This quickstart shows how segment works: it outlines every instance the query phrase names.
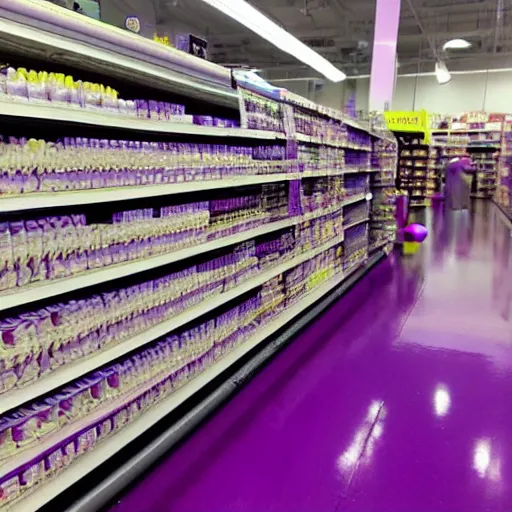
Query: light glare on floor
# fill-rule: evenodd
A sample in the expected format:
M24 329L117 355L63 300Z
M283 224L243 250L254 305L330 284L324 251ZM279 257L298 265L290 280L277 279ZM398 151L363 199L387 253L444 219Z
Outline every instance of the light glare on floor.
M376 418L382 405L382 403L378 401L373 401L370 406L368 410L368 420L371 421L375 421Z
M450 395L446 387L442 385L438 385L435 391L434 396L434 408L436 416L442 417L446 415L450 409L451 401Z
M474 451L473 461L473 465L475 469L482 478L485 477L487 470L489 467L491 459L491 447L489 441L484 439L477 441Z

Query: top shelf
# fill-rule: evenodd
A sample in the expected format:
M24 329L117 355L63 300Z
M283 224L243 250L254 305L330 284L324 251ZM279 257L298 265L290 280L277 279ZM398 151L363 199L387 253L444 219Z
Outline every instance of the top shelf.
M28 118L57 122L65 122L112 128L158 133L179 134L202 136L229 137L246 138L268 140L284 139L285 135L279 132L234 128L211 127L196 125L189 122L173 122L149 120L119 115L114 113L90 110L85 108L79 108L61 107L57 105L26 102L4 101L0 100L0 116Z
M4 52L36 59L49 60L65 65L79 68L160 89L196 99L234 108L238 108L238 96L232 85L231 71L226 68L104 23L40 0L10 0L0 5L0 45Z
M433 129L432 128L431 133L482 133L500 133L501 131L502 130L496 129L488 129L484 128L476 129L463 129L459 128L457 129Z

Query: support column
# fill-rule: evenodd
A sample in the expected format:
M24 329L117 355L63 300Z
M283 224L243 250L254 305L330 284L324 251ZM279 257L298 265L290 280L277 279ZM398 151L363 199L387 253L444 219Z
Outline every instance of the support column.
M401 0L376 0L376 8L374 38L370 82L369 105L369 111L382 111L390 109L395 85L396 75L396 53Z

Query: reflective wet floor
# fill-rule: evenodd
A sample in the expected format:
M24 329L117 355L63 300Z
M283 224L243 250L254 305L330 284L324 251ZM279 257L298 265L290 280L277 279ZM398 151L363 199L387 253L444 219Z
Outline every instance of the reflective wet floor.
M512 234L493 205L481 202L470 212L426 211L429 235L423 247L413 256L391 258L383 262L285 349L235 397L117 504L114 512L321 512L325 511L434 512L512 511Z

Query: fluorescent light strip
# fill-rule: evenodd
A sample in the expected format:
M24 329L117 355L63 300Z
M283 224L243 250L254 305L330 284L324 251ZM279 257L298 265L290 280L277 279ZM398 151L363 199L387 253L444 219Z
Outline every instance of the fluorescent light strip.
M496 68L494 69L466 70L464 71L450 71L450 75L470 75L474 74L497 73L503 73L512 72L512 68ZM434 72L422 72L418 73L408 73L398 74L397 77L412 77L410 78L425 76L434 76L437 74ZM355 79L370 78L370 74L363 74L359 75L355 75L349 76L346 78L350 80ZM269 80L272 82L276 82L278 80ZM283 79L284 82L288 80Z
M283 51L295 57L320 73L333 82L338 82L346 79L346 75L334 66L328 61L285 30L280 27L244 0L202 0L242 24Z

